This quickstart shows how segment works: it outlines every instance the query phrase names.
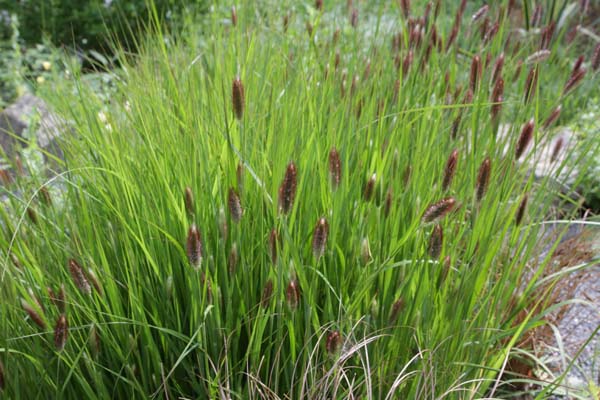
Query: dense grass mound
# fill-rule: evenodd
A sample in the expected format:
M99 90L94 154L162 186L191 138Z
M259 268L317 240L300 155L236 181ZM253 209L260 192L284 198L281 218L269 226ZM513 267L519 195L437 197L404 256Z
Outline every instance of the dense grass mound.
M386 3L305 5L248 2L233 9L216 7L204 23L176 36L161 34L140 46L139 56L122 55L118 94L107 105L77 79L50 95L73 131L64 141L65 163L50 182L36 176L16 182L20 195L10 195L10 210L3 210L0 351L2 385L9 398L146 398L152 395L169 398L470 398L496 394L504 386L497 382L515 344L542 319L547 283L537 284L544 263L530 275L541 219L549 211L554 186L527 173L527 164L538 156L537 148L552 137L561 103L564 118L582 100L589 62L578 63L563 42L569 18L576 21L578 15L549 7L530 28L531 11L506 3L478 10L451 2L416 3L409 9Z

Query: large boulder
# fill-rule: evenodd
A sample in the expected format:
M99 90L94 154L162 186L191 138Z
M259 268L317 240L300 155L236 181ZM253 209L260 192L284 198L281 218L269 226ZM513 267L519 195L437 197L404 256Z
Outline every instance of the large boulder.
M63 154L57 145L56 140L64 130L65 124L58 116L50 111L46 103L41 99L31 94L25 94L19 98L16 102L8 107L0 113L0 144L8 157L13 158L20 148L26 147L30 139L35 139L39 148L61 158Z

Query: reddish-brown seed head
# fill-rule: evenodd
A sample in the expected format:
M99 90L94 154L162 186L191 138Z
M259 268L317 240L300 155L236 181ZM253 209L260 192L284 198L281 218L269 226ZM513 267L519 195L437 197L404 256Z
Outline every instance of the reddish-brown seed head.
M452 181L455 175L457 167L458 161L458 150L454 149L450 155L447 161L445 166L444 177L442 183L442 190L445 191L449 188Z
M475 55L472 60L470 74L470 87L473 92L476 92L478 86L479 78L481 70L481 59L479 55Z
M282 25L284 33L287 32L289 25L290 16L289 14L285 14L283 17L282 21Z
M390 312L389 322L390 324L394 324L397 320L401 312L404 308L404 302L402 298L398 298L392 305Z
M243 210L239 196L234 188L229 188L228 197L228 204L230 216L232 221L239 223L241 219L243 214Z
M91 295L91 287L85 275L81 266L74 259L70 259L68 263L69 270L72 278L75 284L80 291L87 295Z
M515 222L517 226L520 225L524 218L527 205L528 201L528 196L526 193L521 200L515 217Z
M315 0L315 7L317 10L322 11L323 7L323 0Z
M393 199L393 193L392 188L389 188L386 194L384 206L384 213L385 217L388 217L391 211Z
M234 27L237 26L237 21L238 21L236 8L237 7L233 6L231 8L231 22Z
M288 214L291 210L293 206L296 194L297 184L297 170L295 165L292 161L287 166L285 175L281 185L279 189L279 206L280 212L284 214Z
M4 390L6 385L5 378L5 372L3 363L0 360L0 391Z
M318 221L314 229L313 236L312 244L313 254L317 259L324 255L326 247L328 236L329 230L329 226L325 218L321 217Z
M191 187L187 187L185 188L184 197L186 212L189 214L187 215L193 216L195 213L193 194Z
M188 260L191 266L195 269L199 269L202 262L203 257L202 250L202 244L199 230L195 224L192 224L188 231L187 242L186 244Z
M543 125L543 129L547 129L553 124L554 124L559 117L562 109L561 105L559 105L555 108L554 108L548 117L544 122Z
M278 249L279 235L276 229L277 228L273 228L270 233L269 236L269 253L271 260L273 264L276 264L277 262Z
M422 219L425 223L431 222L444 216L448 213L454 208L456 204L456 200L452 197L448 197L441 200L428 206L428 207L424 213Z
M46 324L42 317L37 310L28 303L23 299L21 299L21 305L33 322L41 328L44 329L46 328Z
M592 69L593 71L597 71L600 67L600 43L598 43L595 48L594 51L591 62Z
M286 297L287 303L291 310L295 310L299 306L300 296L300 289L297 280L292 279L289 283L286 289Z
M237 119L240 120L243 118L245 104L245 100L244 87L239 77L237 77L233 80L232 89L232 104L234 113Z
M46 187L48 186L42 186L41 188L40 186L39 192L41 195L41 199L43 203L47 206L52 206L52 198L49 189Z
M477 21L486 16L489 10L489 6L486 4L485 4L476 11L471 18L473 23L477 22Z
M410 0L400 0L400 6L403 14L405 18L409 18L411 9Z
M504 53L501 53L496 59L495 63L494 64L492 75L492 82L496 82L498 79L502 77L502 73L505 57Z
M442 251L443 243L443 230L440 224L436 224L433 230L429 239L428 252L429 256L433 259L438 259Z
M535 123L534 119L531 119L523 126L515 148L515 157L518 161L524 153L531 141L533 137L534 127L535 127Z
M376 178L376 174L374 173L367 181L365 185L363 196L365 200L367 202L372 200L375 190Z
M355 29L358 25L358 9L356 8L355 7L352 11L350 19L351 26Z
M60 352L64 349L68 336L68 322L65 314L61 314L58 319L55 326L54 333L54 342L56 350Z
M586 73L587 72L585 68L581 67L578 70L574 71L572 75L565 84L564 88L563 89L563 95L567 94L568 93L576 87L583 79Z
M489 185L490 178L491 174L491 159L488 157L486 157L481 164L479 170L476 183L476 195L477 201L481 201L486 192Z
M343 339L341 334L339 331L335 330L330 332L327 337L326 344L326 350L330 355L334 355L338 353L340 350L342 345Z
M340 183L341 179L341 162L339 154L336 148L334 147L330 150L329 157L329 174L330 180L333 190L337 189Z
M524 98L526 103L529 102L536 90L538 78L538 70L537 66L533 66L530 70L526 79L525 86L525 94Z
M261 306L264 308L268 308L273 294L273 283L271 279L268 279L263 289L263 291L261 299Z
M564 139L561 135L556 141L553 148L550 160L551 162L555 162L557 160L560 153L564 145Z

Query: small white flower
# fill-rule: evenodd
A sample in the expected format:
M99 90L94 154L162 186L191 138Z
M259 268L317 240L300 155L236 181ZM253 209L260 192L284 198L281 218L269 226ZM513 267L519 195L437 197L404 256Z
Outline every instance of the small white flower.
M51 68L52 64L48 61L44 61L43 63L42 61L42 66L45 71L49 71Z

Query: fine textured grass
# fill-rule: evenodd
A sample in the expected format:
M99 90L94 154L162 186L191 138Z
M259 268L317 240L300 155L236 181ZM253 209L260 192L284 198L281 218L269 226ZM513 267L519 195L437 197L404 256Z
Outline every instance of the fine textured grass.
M585 103L585 92L596 83L591 72L564 94L565 83L582 70L572 70L576 57L563 42L568 20L577 23L577 11L547 11L539 26L560 20L544 54L540 52L540 28L525 31L521 7L507 13L508 2L494 5L480 21L471 21L477 7L437 2L421 22L426 3L413 4L410 19L395 2L344 4L325 1L323 10L294 2L247 2L231 7L215 4L201 25L189 24L186 32L140 39L138 55L122 54L117 94L107 103L75 77L47 95L65 120L64 160L54 177L34 176L17 180L2 211L2 252L0 320L0 381L8 398L459 398L496 397L515 362L511 350L528 330L542 323L549 285L536 283L546 261L532 269L542 218L550 212L556 186L527 173L527 165L536 160L539 148L553 136L555 124L543 129L543 122L560 103L566 116ZM456 13L461 24L455 42L450 41ZM504 66L494 74L499 54L504 53Z

